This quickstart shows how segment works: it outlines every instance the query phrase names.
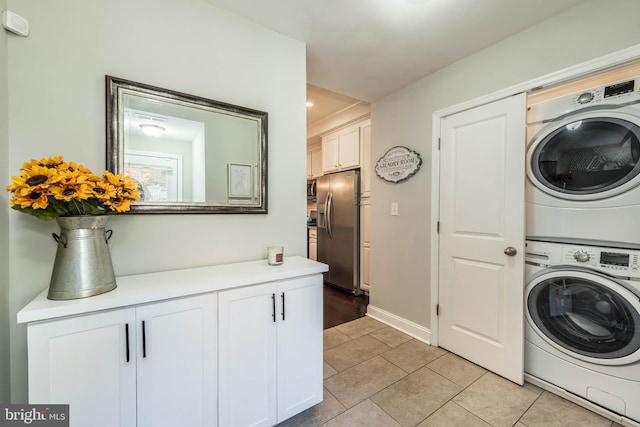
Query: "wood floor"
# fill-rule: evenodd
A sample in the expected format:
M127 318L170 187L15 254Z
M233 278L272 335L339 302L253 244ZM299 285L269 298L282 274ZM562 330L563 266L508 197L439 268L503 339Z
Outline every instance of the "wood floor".
M323 293L324 307L324 330L359 318L365 316L368 303L369 303L369 297L365 295L356 296L329 285L325 284Z

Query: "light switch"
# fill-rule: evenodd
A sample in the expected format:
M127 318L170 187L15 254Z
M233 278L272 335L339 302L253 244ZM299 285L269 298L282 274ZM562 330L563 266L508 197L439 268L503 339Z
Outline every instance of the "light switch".
M393 216L397 216L398 214L399 207L397 202L393 202L392 204L391 202L391 215Z

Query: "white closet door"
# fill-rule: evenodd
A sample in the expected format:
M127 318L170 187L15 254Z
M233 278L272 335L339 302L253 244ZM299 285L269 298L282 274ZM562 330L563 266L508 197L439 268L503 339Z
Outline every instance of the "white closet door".
M446 117L441 123L440 216L439 345L518 384L523 384L523 344L524 238L524 203L526 108L526 95L522 94Z

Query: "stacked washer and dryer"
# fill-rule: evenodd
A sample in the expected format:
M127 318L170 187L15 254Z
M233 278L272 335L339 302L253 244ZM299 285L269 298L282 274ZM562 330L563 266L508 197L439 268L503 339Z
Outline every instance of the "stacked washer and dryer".
M527 226L525 312L525 374L555 386L620 416L622 420L640 424L640 77L612 81L529 105L528 115L526 173Z

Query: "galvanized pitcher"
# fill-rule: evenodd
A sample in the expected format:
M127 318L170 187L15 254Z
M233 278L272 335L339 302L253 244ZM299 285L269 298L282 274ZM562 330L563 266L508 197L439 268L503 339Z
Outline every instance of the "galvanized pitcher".
M110 291L117 287L108 245L108 241L112 234L112 230L105 230L108 216L104 215L58 217L57 222L61 229L60 235L52 234L58 245L47 299L56 300L64 300L88 297Z

